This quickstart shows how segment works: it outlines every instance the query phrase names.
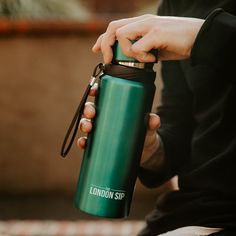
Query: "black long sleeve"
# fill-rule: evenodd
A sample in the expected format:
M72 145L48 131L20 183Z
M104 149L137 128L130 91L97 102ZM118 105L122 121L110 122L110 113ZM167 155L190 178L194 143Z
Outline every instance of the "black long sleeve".
M157 113L161 118L161 127L157 130L163 142L165 155L164 165L161 170L153 171L147 170L141 167L139 176L142 183L149 187L155 187L160 185L167 180L176 175L180 172L182 168L188 161L190 154L190 143L194 122L192 116L192 105L193 99L192 94L188 87L181 63L176 61L171 61L162 63L162 73L164 86L162 92L162 100L161 105L157 109Z
M162 68L164 87L162 97L162 104L157 111L161 118L162 126L158 131L164 143L167 161L172 175L179 174L179 190L169 193L158 201L155 209L147 218L147 228L142 235L155 235L181 227L193 225L211 227L218 227L227 229L236 230L236 186L234 182L236 175L235 169L236 163L236 112L234 111L236 99L236 93L234 69L236 50L236 16L221 10L216 10L208 16L199 33L194 44L190 60L181 62L172 61L163 63L163 70ZM147 171L146 173L149 177L141 177L144 183L150 181L159 182L157 173ZM230 2L234 6L231 10L236 12L236 3Z
M236 83L235 69L236 49L236 18L235 16L223 11L222 9L217 9L210 14L207 19L200 31L197 38L191 54L191 61L193 66L200 65L204 65L210 67L223 76L219 79L229 79L230 82Z

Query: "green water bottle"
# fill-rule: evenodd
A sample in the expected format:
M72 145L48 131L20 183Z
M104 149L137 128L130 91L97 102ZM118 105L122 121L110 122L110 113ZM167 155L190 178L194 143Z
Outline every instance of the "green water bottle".
M75 206L85 212L96 216L114 218L120 218L128 216L132 199L133 192L139 167L140 160L145 139L149 114L151 110L155 91L155 80L156 74L153 70L153 63L141 63L131 58L126 57L122 52L117 42L113 48L113 60L111 64L103 65L99 65L103 72L99 79L99 83L98 92L95 100L96 116L93 122L93 129L88 138L86 149L84 154L75 196ZM83 109L83 105L81 105L80 110Z

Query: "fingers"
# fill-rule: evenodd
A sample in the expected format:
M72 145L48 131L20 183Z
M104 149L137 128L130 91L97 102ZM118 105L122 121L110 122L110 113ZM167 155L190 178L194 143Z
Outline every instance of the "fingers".
M118 40L125 55L129 57L133 57L133 52L130 50L131 46L130 40L136 39L137 37L142 36L143 36L143 30L146 31L146 28L143 28L141 32L139 26L140 26L139 22L145 19L152 17L153 16L148 14L142 16L123 19L115 21L112 21L108 26L106 32L99 37L96 42L92 49L92 51L96 53L101 51L103 55L104 63L110 63L112 60L113 55L112 50L112 46L113 46L116 39ZM127 30L126 28L127 25Z
M118 41L123 53L127 56L133 58L135 57L135 54L133 50L132 49L132 43L131 41L136 39L140 37L142 37L143 33L142 34L143 29L140 28L136 22L134 22L119 28L116 32L116 37Z
M157 115L153 113L150 113L149 115L148 128L147 132L147 136L150 136L156 133L156 130L161 126L160 117Z
M153 113L150 113L149 116L148 128L145 140L143 152L143 156L142 158L144 161L145 157L150 157L150 156L159 146L159 142L157 138L158 134L157 136L156 130L160 127L160 117L157 115Z
M149 153L148 156L150 156L149 154L156 150L159 145L159 143L157 139L157 135L156 131L160 126L161 125L160 118L159 116L153 113L150 113L149 116L148 128L146 136L144 145L143 154L145 157L145 153Z
M84 109L84 110L83 114L85 119L87 120L88 119L93 119L95 116L96 111L94 105L94 103L90 102L86 102Z
M80 131L84 133L90 133L92 129L92 125L91 120L92 119L95 117L96 113L96 111L93 103L91 102L86 102L83 113L83 117L85 117L80 120L79 129ZM80 137L77 141L77 146L82 149L85 149L87 141L87 137L85 135L84 137ZM92 96L96 96L98 85L99 84L95 83L90 90L89 95Z
M89 95L90 96L91 96L95 97L97 93L98 87L98 83L95 83L90 90Z
M84 132L82 133L87 133L91 132L92 128L92 124L90 120L85 118L82 118L80 121L79 127L80 131ZM87 141L87 137L85 135L84 137L80 137L77 141L77 146L82 149L85 149Z
M90 133L92 130L92 124L90 119L94 118L96 112L93 103L87 102L89 103L86 103L84 111L84 116L87 118L82 118L80 122L79 129L84 133ZM152 143L155 137L154 137L156 134L156 128L157 130L160 126L161 125L159 116L153 113L150 113L149 116L148 127L146 141L146 146L150 146L150 143ZM83 136L85 137L80 137L77 142L77 146L82 149L85 149L86 147L87 141L87 137Z
M155 54L150 53L151 50L156 48L157 47L156 40L154 33L150 32L146 34L131 46L131 50L132 50L136 59L141 62L155 62L157 59Z
M85 149L87 142L87 137L80 137L77 141L77 146L82 149Z
M148 52L155 47L153 39L155 39L148 31L149 27L147 25L146 19L144 20L126 25L118 29L116 33L116 36L119 42L121 48L124 54L129 57L134 58L141 62L155 62L156 60L155 56L152 54ZM136 40L134 39L138 39L135 43L131 43L131 40Z
M90 120L85 118L82 118L80 121L79 127L80 131L84 132L82 133L87 133L91 132L92 128L92 124Z
M92 50L96 52L102 51L105 63L110 63L112 59L112 50L111 48L117 38L119 42L122 50L125 55L129 57L134 58L141 62L155 62L155 57L148 52L152 49L158 49L158 60L180 60L189 58L194 43L197 35L204 22L202 19L183 17L164 17L152 15L142 15L144 16L135 17L111 22L108 27L105 33L99 37ZM138 39L138 41L132 45L129 41L134 39Z
M116 30L124 25L128 24L134 21L137 18L139 17L134 17L132 18L128 18L114 21L110 22L107 28L106 32L99 36L96 42L92 48L92 51L96 53L101 51L101 44L105 36L105 40L108 40L113 41L108 38L113 38L115 36Z
M92 48L92 51L95 53L97 53L101 51L103 55L103 59L105 64L111 63L113 55L112 48L113 44L114 44L116 39L114 34L111 34L105 33L101 35L100 35L96 42Z
M95 117L96 111L93 103L91 102L87 102L85 105L83 114L84 118L81 119L80 122L79 128L82 132L87 133L91 132L92 128L92 124L90 119L93 119Z
M96 115L96 111L93 103L91 102L87 102L85 105L83 115L84 117L80 120L79 129L82 132L87 134L91 132L93 127L92 125L91 118L92 120L95 116ZM82 149L84 149L86 147L87 137L80 137L77 142L77 146Z
M96 53L100 52L101 48L101 42L104 34L103 34L99 36L96 42L92 48L92 50L95 54Z

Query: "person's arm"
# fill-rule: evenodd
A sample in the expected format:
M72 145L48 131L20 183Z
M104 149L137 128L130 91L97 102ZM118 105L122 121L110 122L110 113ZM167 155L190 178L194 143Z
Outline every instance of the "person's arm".
M150 62L154 60L148 51L153 48L157 48L159 52L158 60L174 60L188 59L191 54L191 59L193 66L201 64L210 65L214 68L222 73L225 69L226 63L228 70L226 73L233 73L233 59L235 52L235 17L226 13L220 11L208 17L205 23L200 19L180 17L160 17L151 15L147 15L116 21L111 23L104 34L100 36L93 48L94 52L102 51L105 63L110 63L112 56L112 52L111 47L117 38L124 52L128 56L133 57L144 62ZM163 68L163 74L166 79L162 96L163 104L159 109L158 112L162 120L162 124L158 131L163 143L163 147L165 151L165 155L156 162L160 165L154 169L147 166L148 160L160 156L160 149L153 149L146 157L145 161L141 161L140 176L141 180L147 185L154 186L159 184L180 171L186 161L189 152L190 144L189 145L192 130L193 122L190 118L191 104L192 100L191 95L183 86L187 86L183 82L174 83L175 76L182 77L181 72L178 75L173 67L180 64L175 62L165 62ZM79 147L85 147L86 140L82 138L78 141ZM129 41L138 37L143 37L133 44ZM84 131L90 132L91 128ZM175 71L172 75L169 73ZM177 89L180 86L182 90Z
M150 155L150 151L148 155L144 153L148 152L149 151L144 148L144 151L141 159L140 166L138 174L138 176L141 182L148 187L152 188L160 185L165 182L165 181L171 177L170 169L166 159L165 156L164 146L162 141L159 135L157 134L156 133L156 138L158 145L158 147L152 150L156 150Z
M109 25L105 33L100 36L95 44L92 48L93 52L102 52L104 60L104 63L110 63L112 60L112 46L117 39L124 54L129 57L134 58L141 62L154 62L156 59L150 51L152 49L158 49L158 60L181 60L189 58L192 47L196 37L204 21L203 19L184 17L167 17L148 14L141 16L113 21ZM139 39L134 43L130 42L135 39Z
M99 37L93 48L94 52L102 51L105 63L110 63L112 56L112 52L111 47L117 38L124 53L128 56L136 58L140 61L145 62L150 62L154 59L152 54L149 54L148 51L153 48L158 48L158 60L181 59L188 58L191 50L192 44L204 20L191 18L161 17L153 15L145 15L138 17L131 18L115 21L110 23L105 33ZM168 179L172 175L173 171L170 172L170 166L168 162L168 158L165 158L163 154L163 148L164 146L160 140L159 136L155 134L156 130L159 126L159 122L158 117L153 115L150 120L149 125L149 129L145 143L141 162L141 166L139 176L143 183L147 185L152 186L159 184ZM87 119L82 119L81 122L80 129L86 133L91 131L92 127L91 123ZM78 146L85 149L86 143L86 137L81 137L78 141ZM90 110L93 110L90 116L86 115L87 112L86 105L85 110L85 118L93 118L95 115L95 110L90 105ZM132 46L129 41L138 37L143 37L134 44ZM154 126L155 130L151 129L152 124L152 120L154 120ZM150 146L150 142L155 144Z
M197 36L196 40L193 46L191 53L191 58L192 66L196 66L201 65L210 67L218 73L222 74L222 79L229 79L229 81L235 83L235 69L236 47L236 16L235 16L223 11L222 9L217 9L210 14L207 18L200 31Z
M157 112L161 119L161 124L157 131L161 141L160 149L156 149L156 153L150 156L150 161L146 161L145 165L141 164L139 173L139 177L142 183L148 187L156 187L162 184L173 176L178 175L189 159L190 153L190 142L194 126L194 122L192 116L192 107L193 99L192 94L188 87L184 73L181 67L180 61L168 61L162 63L162 69L163 85L161 105L158 107Z
M190 156L191 143L190 143L193 127L194 129L194 121L192 117L192 105L193 99L190 92L187 88L187 85L183 82L184 76L181 72L180 64L180 62L163 62L162 72L164 79L164 88L162 92L162 104L158 110L158 114L161 118L162 124L158 132L164 144L162 150L158 150L140 167L140 178L143 183L151 188L159 185L175 174L179 174ZM207 18L205 22L202 26L194 42L191 52L191 58L192 66L202 66L213 69L217 73L222 74L222 79L227 80L229 77L231 82L235 80L233 74L233 70L235 61L234 59L236 51L235 48L236 17L219 9L212 12ZM177 74L176 70L180 72Z

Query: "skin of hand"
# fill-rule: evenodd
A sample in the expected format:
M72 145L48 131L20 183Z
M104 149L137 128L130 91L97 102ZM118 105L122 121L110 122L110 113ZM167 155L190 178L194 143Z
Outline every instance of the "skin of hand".
M176 60L187 59L190 55L196 37L204 21L204 20L196 18L180 17L166 17L148 14L140 16L113 21L108 25L106 32L99 37L92 49L93 53L102 52L104 61L104 63L110 63L113 56L111 47L117 39L118 40L122 50L125 55L136 59L141 62L155 62L155 56L148 52L152 49L158 49L158 60ZM133 44L130 41L138 38L139 40Z
M150 113L149 118L146 137L144 145L143 153L142 155L141 162L143 162L155 152L158 148L160 143L159 144L159 139L157 133L156 134L156 129L160 127L160 118L156 114ZM91 119L93 119L94 118L96 114L96 110L93 103L88 101L85 105L84 111L83 113L83 117L80 122L79 128L82 132L87 134L91 132L93 127L92 126ZM82 149L86 148L87 137L85 136L79 138L77 142L77 146ZM92 88L89 95L91 96L95 96L96 94L97 88L97 84L95 84Z

